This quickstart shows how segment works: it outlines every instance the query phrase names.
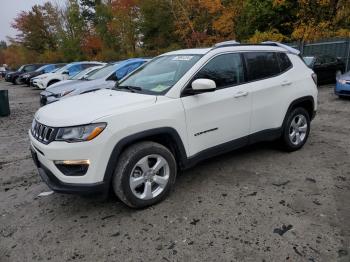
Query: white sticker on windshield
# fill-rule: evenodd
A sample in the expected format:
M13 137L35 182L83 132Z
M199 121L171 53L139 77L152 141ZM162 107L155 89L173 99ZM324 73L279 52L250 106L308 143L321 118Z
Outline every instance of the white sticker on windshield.
M174 61L189 61L194 57L192 56L177 56L172 59Z

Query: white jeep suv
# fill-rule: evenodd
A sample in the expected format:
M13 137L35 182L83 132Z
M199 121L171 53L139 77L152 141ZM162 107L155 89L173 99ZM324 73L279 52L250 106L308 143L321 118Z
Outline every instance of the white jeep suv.
M313 71L307 67L298 55L298 51L277 43L254 45L242 45L234 43L222 43L210 48L181 50L164 54L155 58L120 81L113 90L102 90L73 97L46 106L38 110L29 133L33 158L44 181L55 191L65 193L78 193L107 192L110 188L129 207L140 208L154 204L164 199L173 187L178 170L189 167L206 158L263 140L280 140L282 145L289 151L299 150L306 143L310 130L310 122L315 115L317 104L317 88Z

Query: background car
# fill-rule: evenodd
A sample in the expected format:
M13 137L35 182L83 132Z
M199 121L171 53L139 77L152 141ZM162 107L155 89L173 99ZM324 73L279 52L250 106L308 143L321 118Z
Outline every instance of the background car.
M36 87L40 89L45 89L49 86L60 81L68 79L71 76L73 76L85 69L94 66L102 65L105 63L97 62L74 62L69 64L68 64L56 71L51 73L44 74L34 78L33 81L33 85Z
M17 71L9 73L6 74L5 79L7 82L11 82L14 84L20 84L19 79L18 79L21 74L34 71L40 67L41 67L45 64L28 64L26 65L22 65Z
M39 68L34 71L25 73L20 75L17 81L23 84L27 84L29 87L30 85L30 80L34 77L47 73L51 72L56 69L59 68L60 68L67 64L61 63L57 64L51 64L45 65Z
M318 80L318 85L322 84L326 84L333 83L336 81L336 77L344 73L345 69L345 63L343 62L339 59L335 57L333 57L329 55L317 55L315 56L304 56L303 58L308 67L310 67L316 73Z
M350 71L342 75L338 76L335 89L335 94L339 96L340 98L345 97L350 97Z
M6 73L8 70L7 66L8 65L4 64L0 67L0 77L4 77Z
M50 89L56 87L69 85L83 81L84 79L85 78L93 74L106 65L99 65L101 66L96 66L88 68L71 77L70 76L67 80L63 80L59 82L53 84L49 87Z
M61 99L73 96L106 88L113 88L118 80L119 80L138 68L145 63L151 59L136 58L110 64L109 64L92 74L80 81L71 82L67 82L62 84L53 85L48 88L40 94L40 101L41 105L45 105L49 103L55 102Z

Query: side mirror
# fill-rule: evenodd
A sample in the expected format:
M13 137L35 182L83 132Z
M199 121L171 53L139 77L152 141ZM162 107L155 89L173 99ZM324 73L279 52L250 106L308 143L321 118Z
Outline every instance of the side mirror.
M67 70L66 70L62 72L62 74L69 75L69 71Z
M216 84L213 80L207 79L197 79L193 81L191 85L192 89L191 91L195 94L203 93L208 92L212 92L216 90Z

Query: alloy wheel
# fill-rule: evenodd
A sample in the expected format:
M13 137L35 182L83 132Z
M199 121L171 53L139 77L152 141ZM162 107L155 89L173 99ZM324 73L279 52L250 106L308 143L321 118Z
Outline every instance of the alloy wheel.
M308 129L308 125L306 117L304 115L298 114L300 115L296 115L291 122L289 130L289 138L292 144L296 146L297 146L304 142L305 139L307 134Z
M132 170L129 181L131 192L138 198L144 200L149 200L154 198L161 194L165 188L168 183L170 175L170 168L168 163L165 158L160 155L156 154L151 154L153 155L148 155L139 160L135 165Z

